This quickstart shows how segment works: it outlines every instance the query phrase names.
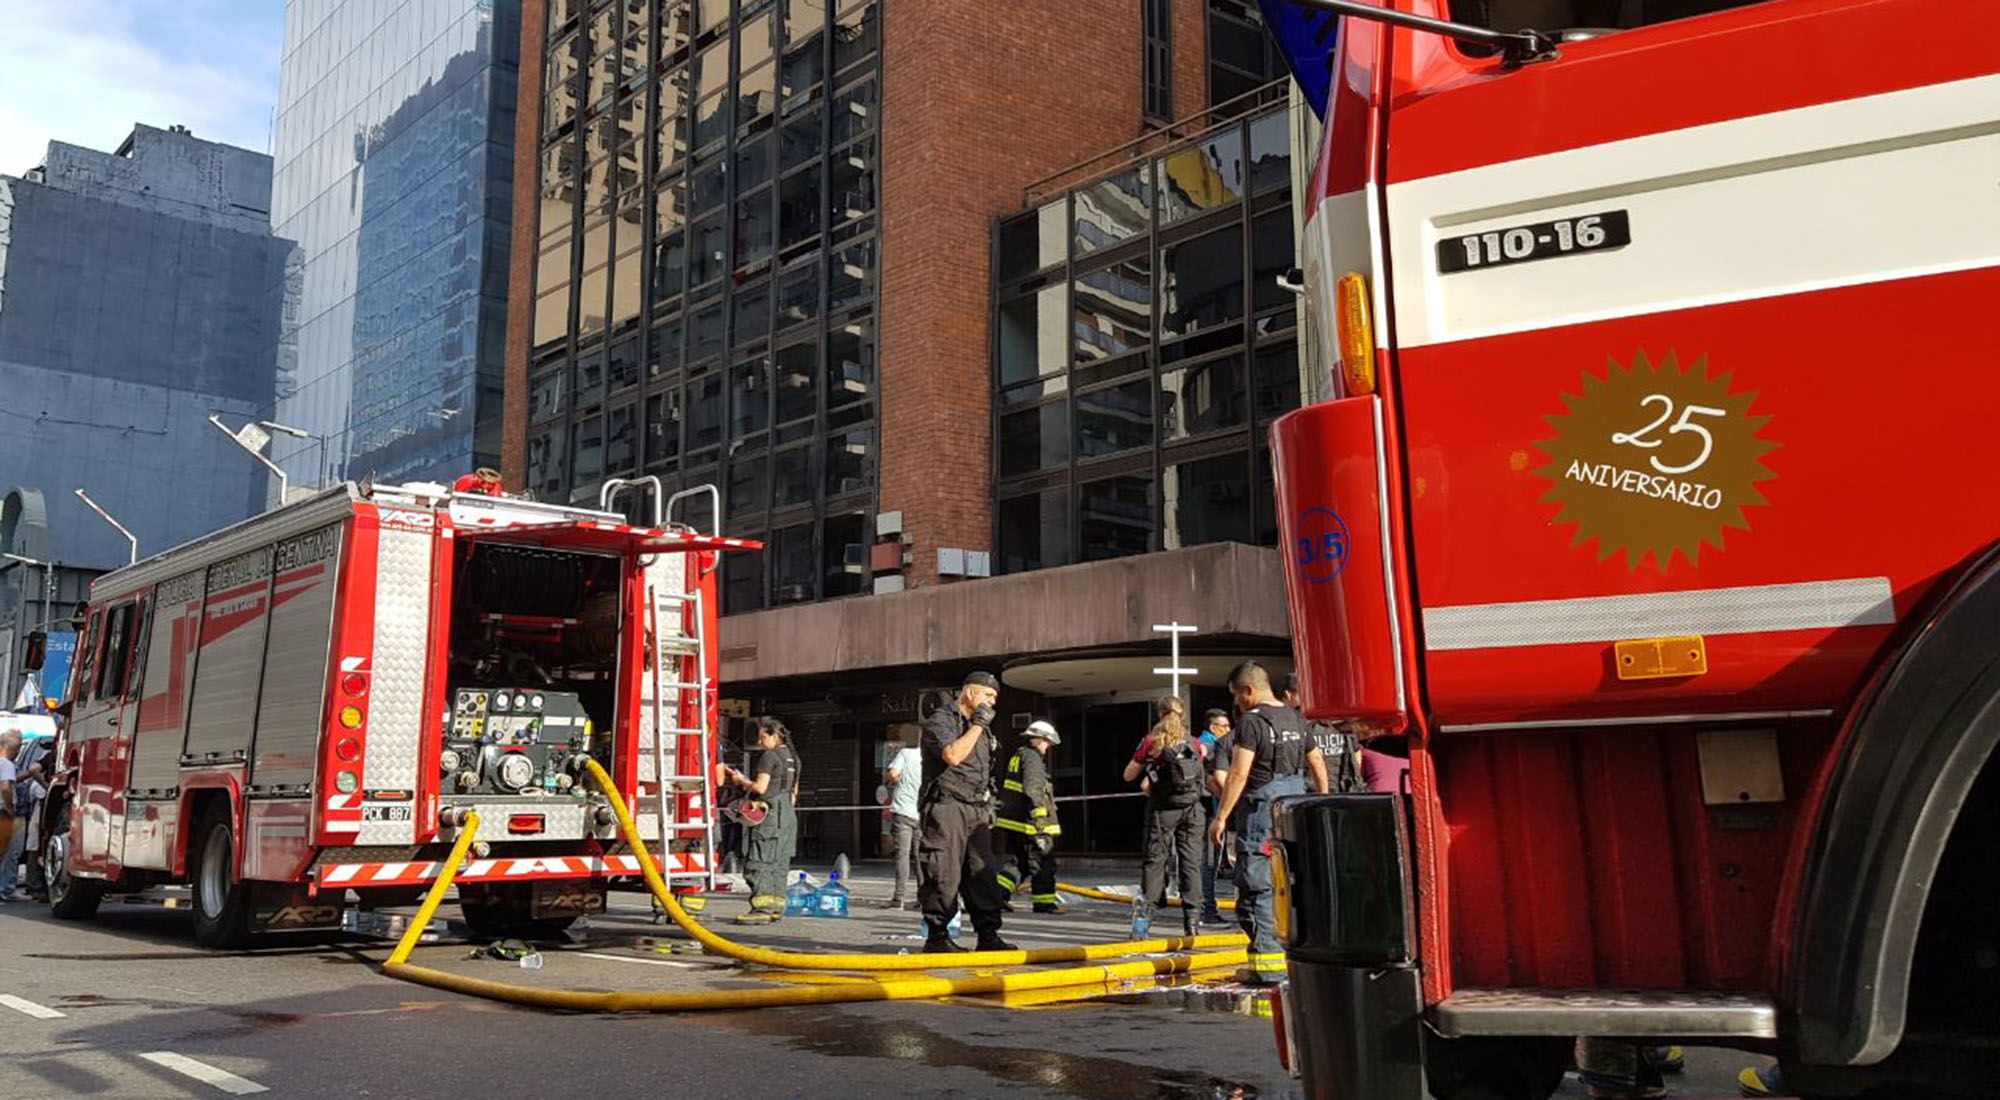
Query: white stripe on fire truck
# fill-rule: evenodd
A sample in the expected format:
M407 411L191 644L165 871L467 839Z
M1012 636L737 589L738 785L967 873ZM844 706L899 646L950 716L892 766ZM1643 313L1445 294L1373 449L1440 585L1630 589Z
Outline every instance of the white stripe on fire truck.
M1886 576L1739 587L1424 608L1425 649L1435 651L1601 642L1650 637L1740 634L1894 624L1893 590Z
M2000 219L1966 215L1991 206L1992 164L2000 157L2000 74L1697 126L1391 184L1386 201L1395 224L1421 227L1391 240L1398 346L1409 348L1647 314L1987 267L2000 263ZM1631 245L1533 264L1509 264L1439 275L1438 240L1613 210L1629 212Z

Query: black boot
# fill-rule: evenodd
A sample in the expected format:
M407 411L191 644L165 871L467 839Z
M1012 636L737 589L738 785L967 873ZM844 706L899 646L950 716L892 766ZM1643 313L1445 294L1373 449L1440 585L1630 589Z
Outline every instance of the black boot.
M931 954L956 953L963 953L969 950L947 936L928 939L922 949L922 953Z
M976 950L981 952L998 951L1009 951L1020 950L1016 946L1004 940L996 933L981 935L978 940Z

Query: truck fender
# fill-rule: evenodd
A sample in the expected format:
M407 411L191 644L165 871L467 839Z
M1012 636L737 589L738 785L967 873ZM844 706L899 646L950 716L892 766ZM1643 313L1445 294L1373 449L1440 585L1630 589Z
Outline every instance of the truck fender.
M2000 741L2000 595L2000 543L1977 555L1945 586L1855 702L1833 759L1797 886L1784 1000L1798 1062L1810 1065L1872 1065L1891 1055L1903 1037L1912 970L1928 892L1961 809Z
M194 808L210 792L221 792L228 805L233 834L237 839L236 870L240 877L247 849L244 839L244 828L241 783L237 775L191 775L184 780L180 793L174 840L171 845L171 873L178 877L187 875L190 846L193 842L192 831L197 824L193 814Z

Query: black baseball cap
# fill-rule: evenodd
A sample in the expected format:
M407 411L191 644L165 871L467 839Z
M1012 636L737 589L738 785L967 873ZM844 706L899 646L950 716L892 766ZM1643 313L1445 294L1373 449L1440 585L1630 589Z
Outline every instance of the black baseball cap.
M969 673L962 682L962 686L980 686L992 689L996 691L1001 687L995 675L982 670Z

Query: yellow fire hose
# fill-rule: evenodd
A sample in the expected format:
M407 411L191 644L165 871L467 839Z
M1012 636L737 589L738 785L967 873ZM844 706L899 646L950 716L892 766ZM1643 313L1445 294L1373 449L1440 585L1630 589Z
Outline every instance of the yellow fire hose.
M409 963L408 959L424 929L428 927L478 832L478 815L470 814L434 885L383 967L390 976L442 989L536 1007L599 1012L673 1012L938 998L944 996L986 995L1063 988L1240 966L1248 958L1243 948L1047 971L1013 973L954 979L923 977L766 989L687 992L587 992L533 988L449 973ZM610 778L593 764L592 770L609 795L651 887L679 924L702 941L736 957L809 959L819 964L829 960L911 960L935 967L941 962L917 956L809 955L744 947L721 938L689 918L654 870L643 843ZM1040 954L1028 952L986 952L951 956L956 966L991 965L969 961L977 957Z

